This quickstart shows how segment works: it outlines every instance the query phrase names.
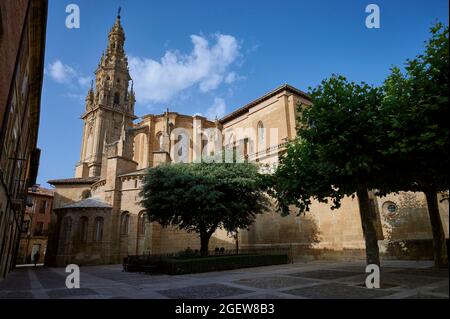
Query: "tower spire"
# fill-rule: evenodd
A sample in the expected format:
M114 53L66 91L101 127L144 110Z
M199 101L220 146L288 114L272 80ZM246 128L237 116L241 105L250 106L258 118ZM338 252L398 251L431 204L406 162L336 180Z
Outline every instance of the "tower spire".
M91 83L86 100L86 109L82 117L85 124L85 132L83 136L82 149L76 175L77 177L88 176L100 176L103 161L104 145L108 142L112 143L119 142L121 155L131 159L133 155L132 143L132 136L126 132L133 127L135 98L133 93L128 99L129 82L131 78L128 67L128 62L124 49L125 33L121 24L121 7L117 11L117 17L114 24L108 34L108 45L106 51L102 52L100 62L95 72L95 83ZM118 118L119 113L122 119Z

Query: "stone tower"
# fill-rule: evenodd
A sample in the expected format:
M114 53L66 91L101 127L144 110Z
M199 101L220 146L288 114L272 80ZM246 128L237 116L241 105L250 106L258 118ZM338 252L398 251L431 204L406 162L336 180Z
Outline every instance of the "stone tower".
M120 14L118 14L116 21L109 33L107 50L103 53L96 71L95 89L93 83L86 97L86 107L85 112L81 117L84 123L80 160L76 167L76 177L91 177L100 176L101 172L102 160L106 145L119 141L123 142L127 131L132 128L133 122L136 118L134 114L135 96L132 81L130 86L131 77L129 73L127 57L124 50L125 34L121 25ZM132 158L132 148L125 146L121 148L121 156Z

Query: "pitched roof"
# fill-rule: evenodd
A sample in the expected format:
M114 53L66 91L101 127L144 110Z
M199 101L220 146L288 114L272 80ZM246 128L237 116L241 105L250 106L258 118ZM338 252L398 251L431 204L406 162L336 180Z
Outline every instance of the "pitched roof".
M102 199L96 197L92 197L74 203L63 206L57 209L61 210L62 209L84 208L111 208L113 207Z
M238 109L225 116L219 120L220 124L233 119L245 113L252 107L276 95L285 90L289 92L294 93L305 98L309 100L310 98L308 94L288 84L285 84L268 93L257 99Z
M87 177L83 178L71 178L63 179L49 180L48 183L52 185L69 184L92 184L99 180L99 177Z

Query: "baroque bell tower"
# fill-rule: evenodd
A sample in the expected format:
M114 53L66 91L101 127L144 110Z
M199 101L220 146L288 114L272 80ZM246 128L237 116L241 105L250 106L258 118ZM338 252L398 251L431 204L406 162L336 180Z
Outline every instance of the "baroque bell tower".
M137 118L134 114L135 97L133 86L128 67L128 61L124 50L125 34L121 24L120 8L115 23L109 33L107 50L102 55L98 66L95 72L95 88L93 82L86 97L86 108L84 113L81 117L84 123L80 160L76 166L76 177L91 177L100 176L104 150L107 145L124 139L125 131L131 129L133 125L133 120ZM124 147L121 156L133 158L132 147Z

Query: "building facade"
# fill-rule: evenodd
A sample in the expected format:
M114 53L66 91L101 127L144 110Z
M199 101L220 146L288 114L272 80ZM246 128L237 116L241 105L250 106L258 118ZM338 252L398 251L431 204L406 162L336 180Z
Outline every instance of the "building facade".
M28 189L28 193L27 204L22 224L22 231L16 263L17 264L43 263L45 258L48 236L49 225L50 225L53 208L53 191L48 189L43 188L36 185ZM36 256L40 257L36 260Z
M8 272L12 270L15 265L26 201L27 189L35 183L37 174L40 151L37 147L37 137L39 124L40 104L43 76L47 10L47 1L35 0L20 0L16 1L0 1L0 158L0 280L6 276Z
M97 68L95 83L87 93L85 111L82 117L84 126L79 161L76 165L76 177L49 181L55 188L54 206L55 216L48 253L47 261L48 265L120 263L125 256L146 253L159 254L199 248L198 236L169 227L164 229L158 223L149 223L141 206L139 194L147 168L156 166L162 163L199 161L204 155L213 156L223 149L236 149L243 155L242 159L261 164L261 170L273 171L286 149L286 143L295 138L299 105L307 107L312 104L305 93L289 85L283 85L218 120L212 121L200 116L183 115L168 110L164 114L148 115L137 119L134 113L135 96L124 49L125 34L119 16L108 36L108 47ZM364 256L364 241L356 198L345 198L341 210L333 211L326 204L314 203L310 213L298 217L294 209L290 216L281 217L274 208L259 217L250 229L238 232L240 245L246 247L262 247L290 244L298 256L326 257L331 256ZM393 242L424 240L431 244L431 234L426 209L420 194L401 194L382 199L371 196L372 209L377 218L379 240L384 253L389 253L389 244ZM219 229L211 238L210 247L235 248L235 238ZM442 207L443 222L448 226L448 203ZM413 203L402 198L414 199Z

